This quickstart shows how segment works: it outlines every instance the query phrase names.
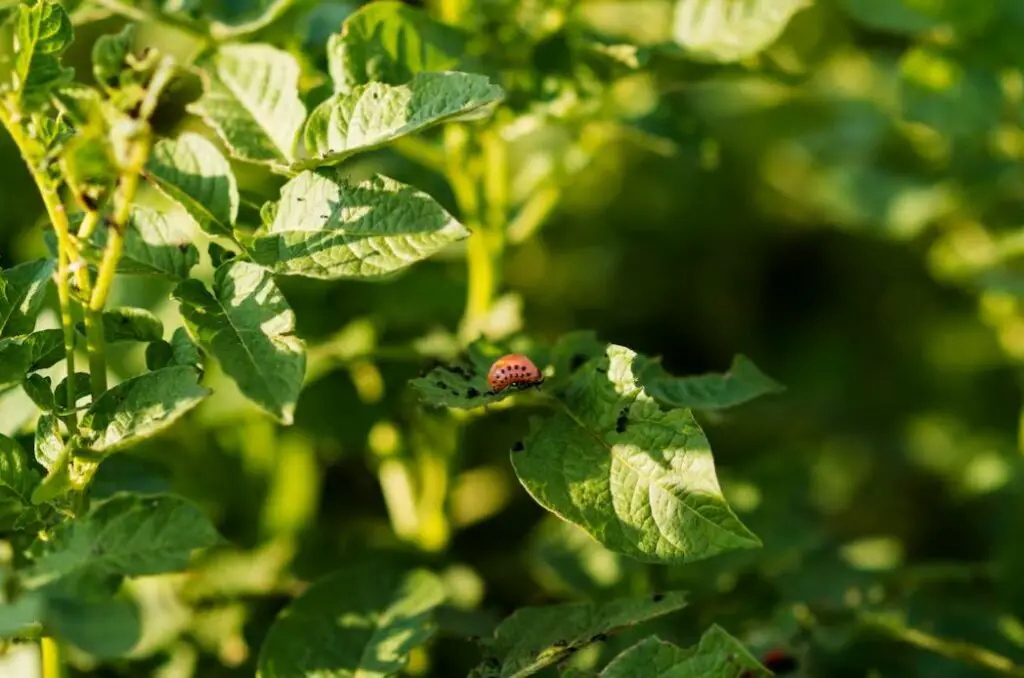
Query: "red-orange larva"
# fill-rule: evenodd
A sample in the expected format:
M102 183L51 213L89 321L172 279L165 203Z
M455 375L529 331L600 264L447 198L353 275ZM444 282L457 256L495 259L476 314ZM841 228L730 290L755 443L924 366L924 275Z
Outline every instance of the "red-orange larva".
M498 393L511 386L529 386L538 385L543 382L543 375L534 363L526 356L517 354L510 354L497 359L492 365L488 373L487 380L492 393Z

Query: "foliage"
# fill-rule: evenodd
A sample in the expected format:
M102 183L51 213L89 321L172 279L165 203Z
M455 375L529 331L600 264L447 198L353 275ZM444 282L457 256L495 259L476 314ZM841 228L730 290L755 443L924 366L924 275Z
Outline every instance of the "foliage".
M8 137L0 305L0 663L39 647L42 675L333 677L360 676L764 676L798 666L803 675L1024 675L1018 475L1014 370L1023 354L1018 277L1024 14L1015 2L879 0L515 0L400 2L17 0L0 7L0 120ZM541 384L494 391L487 369L507 353L526 354L545 374ZM912 241L945 289L916 271Z

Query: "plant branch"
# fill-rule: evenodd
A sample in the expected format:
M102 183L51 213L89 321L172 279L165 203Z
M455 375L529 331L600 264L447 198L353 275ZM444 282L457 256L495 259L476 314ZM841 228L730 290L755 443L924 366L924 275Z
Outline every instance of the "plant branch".
M534 234L538 228L544 224L554 211L561 197L561 188L555 185L549 185L533 193L523 205L508 227L507 234L509 242L516 244L524 241Z
M59 645L55 639L50 637L42 637L40 642L42 678L64 678L65 673L61 655L61 650Z
M65 208L59 197L57 186L45 170L33 162L31 147L32 141L22 128L17 116L4 102L0 100L0 122L7 130L25 162L40 193L48 216L57 236L58 244L58 255L56 280L64 340L65 356L68 374L73 376L75 369L75 332L71 301L69 262L74 249L70 236L70 227ZM77 429L77 415L74 411L76 400L73 377L67 381L66 391L68 415L67 422L70 428Z

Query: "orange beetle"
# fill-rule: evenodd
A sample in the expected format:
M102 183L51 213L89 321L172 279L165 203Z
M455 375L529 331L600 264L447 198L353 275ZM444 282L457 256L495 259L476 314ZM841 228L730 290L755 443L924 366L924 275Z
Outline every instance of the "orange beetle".
M518 354L509 354L497 359L489 369L487 380L492 393L498 393L511 386L519 387L540 385L543 381L543 374L528 357Z

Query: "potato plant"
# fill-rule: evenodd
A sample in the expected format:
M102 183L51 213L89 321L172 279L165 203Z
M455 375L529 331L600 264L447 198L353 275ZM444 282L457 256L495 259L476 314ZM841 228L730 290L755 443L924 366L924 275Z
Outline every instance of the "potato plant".
M683 0L648 3L633 27L631 3L513 0L348 3L276 0L260 3L187 0L8 1L0 10L0 119L46 211L36 238L45 253L0 270L0 633L5 654L38 658L38 675L304 678L409 676L754 677L794 670L799 661L772 646L827 641L825 627L864 629L969 664L1012 673L1012 662L975 645L950 643L907 627L879 609L781 605L759 636L737 620L746 606L697 581L731 591L748 562L770 571L786 555L766 547L723 493L706 427L742 420L746 403L784 397L785 388L747 357L755 346L729 346L733 363L717 372L679 375L657 355L609 340L584 324L552 335L533 330L505 273L513 265L529 276L531 246L557 213L570 187L586 181L623 139L650 155L679 152L680 122L671 101L682 90L705 87L712 109L720 77L793 78L776 47L807 22L841 11L804 0ZM500 534L514 492L546 516L532 533L529 567L547 593L487 606L484 588L523 577L519 556L480 549L469 563L461 546L485 520ZM487 370L508 353L528 356L545 378L530 388L496 388ZM859 21L918 26L933 19L928 7L889 14L849 1L842 9ZM809 185L813 208L843 220L825 182ZM949 120L932 108L934 89L918 93L920 124ZM628 40L621 33L658 33L660 16L672 39ZM503 466L471 467L473 456L497 450ZM665 279L663 296L683 295L677 280ZM570 261L572 245L552 255Z

